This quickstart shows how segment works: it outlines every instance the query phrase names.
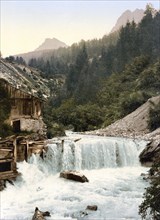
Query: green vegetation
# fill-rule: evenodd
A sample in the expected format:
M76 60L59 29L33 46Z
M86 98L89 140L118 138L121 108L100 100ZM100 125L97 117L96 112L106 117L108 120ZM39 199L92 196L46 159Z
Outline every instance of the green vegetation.
M11 126L9 126L9 125L5 123L5 121L9 116L11 108L11 102L10 104L8 95L5 90L3 84L4 86L3 81L0 80L0 137L5 137L13 134L13 132Z
M153 102L152 105L151 109L150 107L149 115L148 126L150 131L154 131L156 129L160 127L160 101L156 106Z
M141 22L137 25L133 22L129 23L118 32L105 36L101 40L82 41L78 44L74 44L68 48L62 48L47 55L43 58L29 60L29 65L41 70L41 75L49 80L48 85L51 91L51 96L46 105L44 111L44 119L48 129L47 134L48 138L55 136L64 135L64 129L72 129L75 131L80 131L93 130L108 125L132 112L146 101L149 97L160 95L160 11L157 11L148 5L146 8L145 15ZM156 220L160 219L160 173L159 169L160 165L160 157L152 169L153 176L150 181L151 185L146 190L144 197L144 202L141 204L139 212L144 220L148 212ZM0 83L0 136L8 135L11 130L4 122L8 117L10 110L10 104L2 86ZM152 106L149 113L148 126L151 132L160 126L160 103ZM55 79L59 79L66 82L55 85ZM8 57L9 62L15 62L15 57ZM16 62L23 63L22 58L16 58ZM56 86L57 92L55 90Z
M141 215L142 219L148 219L150 218L145 218L149 215L151 219L158 220L160 219L160 156L159 156L154 163L151 169L150 170L150 185L146 190L145 194L144 195L144 200L140 206L139 209L139 214Z
M101 39L96 39L89 41L82 41L78 44L74 44L68 48L62 48L43 58L30 60L29 64L34 67L38 68L43 72L42 75L49 79L49 86L52 93L55 86L53 78L63 76L65 82L56 95L52 95L49 101L48 110L46 110L50 116L49 124L55 123L65 128L72 128L76 131L82 131L91 129L95 129L108 125L132 112L142 104L149 98L153 96L160 95L160 65L159 56L160 46L159 42L160 12L147 5L144 18L137 26L134 21L129 23L118 32L105 36ZM151 125L154 130L158 125ZM46 113L44 117L48 117ZM48 127L52 127L50 124Z

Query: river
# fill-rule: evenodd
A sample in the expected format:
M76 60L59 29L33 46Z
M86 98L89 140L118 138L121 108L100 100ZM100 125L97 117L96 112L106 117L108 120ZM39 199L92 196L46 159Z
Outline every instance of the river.
M48 152L44 154L44 160L38 156L33 155L28 162L24 162L18 163L18 171L22 174L13 185L7 184L7 188L1 192L0 203L1 201L1 220L21 220L26 219L31 220L36 206L43 211L49 211L52 215L46 219L54 220L69 219L112 220L121 219L126 220L133 219L137 220L141 218L138 214L138 207L141 203L144 190L146 183L139 174L144 173L149 169L140 166L138 156L147 144L143 141L136 141L131 139L88 136L68 133L68 137L65 138L62 146L62 140L54 139L49 142L48 147ZM59 172L66 169L79 170L89 179L89 182L81 183L59 178ZM86 210L87 205L98 205L98 211L92 211ZM79 141L74 142L75 139Z

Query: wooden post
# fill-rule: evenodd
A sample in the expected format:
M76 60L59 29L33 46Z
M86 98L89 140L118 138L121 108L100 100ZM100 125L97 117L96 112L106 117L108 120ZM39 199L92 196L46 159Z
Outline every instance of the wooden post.
M14 158L13 156L14 160L15 164L17 161L17 139L15 138L13 142L13 152Z
M30 141L26 140L26 146L25 153L25 157L26 163L28 160L28 154L29 146L29 142Z
M13 142L13 155L12 168L13 172L16 172L17 170L16 171L17 167L16 169L17 155L17 139L15 138Z

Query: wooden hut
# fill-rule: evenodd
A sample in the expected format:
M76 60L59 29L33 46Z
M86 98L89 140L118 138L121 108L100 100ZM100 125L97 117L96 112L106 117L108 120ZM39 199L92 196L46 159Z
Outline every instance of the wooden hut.
M26 131L30 131L37 132L41 134L45 131L45 125L42 119L41 111L42 111L43 100L29 93L25 92L20 89L15 87L4 79L0 79L0 83L2 83L9 96L11 105L11 110L10 115L7 121L6 122L12 126L14 131L15 132Z

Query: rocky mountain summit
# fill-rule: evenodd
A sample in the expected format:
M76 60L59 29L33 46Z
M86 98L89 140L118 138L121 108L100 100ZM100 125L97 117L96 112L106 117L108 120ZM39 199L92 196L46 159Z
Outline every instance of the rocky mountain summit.
M65 43L55 38L49 39L51 38L46 38L44 42L37 48L33 51L28 52L26 53L15 55L13 56L16 57L23 57L23 58L28 64L28 61L32 58L36 58L36 59L41 57L45 57L48 54L52 54L54 50L56 50L60 48L65 48L68 46Z
M55 38L49 39L51 38L49 38L45 39L45 41L34 51L48 50L59 49L57 48L63 47L67 47L67 45L63 42Z
M127 21L132 22L134 20L137 25L140 22L144 15L144 10L140 9L136 9L135 11L126 10L118 19L114 27L112 28L111 33L115 32L113 31L118 31L121 27L126 25Z

